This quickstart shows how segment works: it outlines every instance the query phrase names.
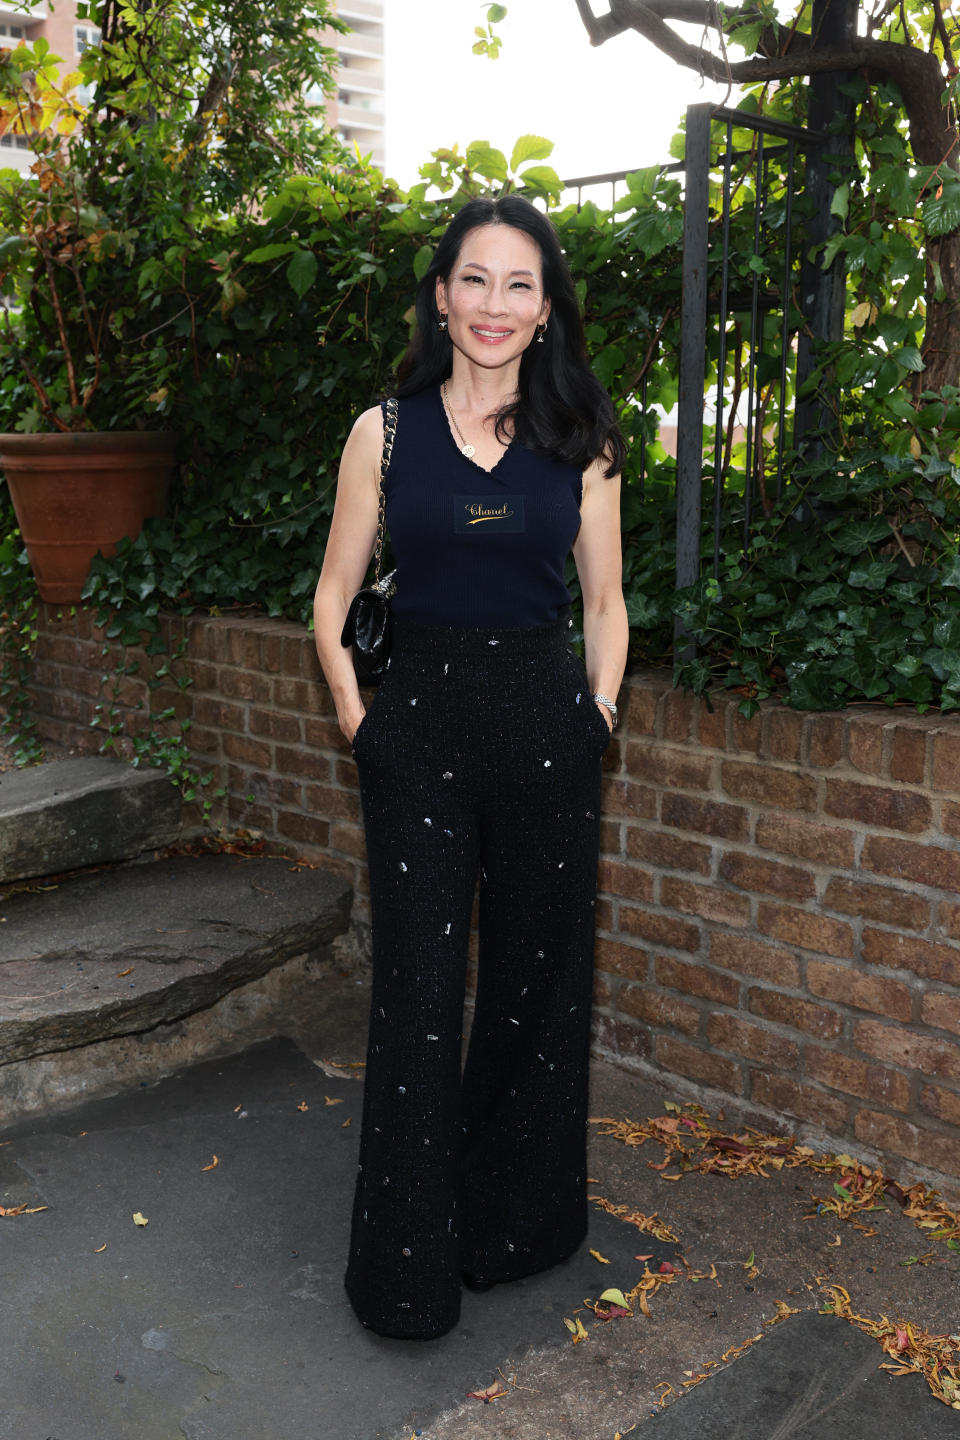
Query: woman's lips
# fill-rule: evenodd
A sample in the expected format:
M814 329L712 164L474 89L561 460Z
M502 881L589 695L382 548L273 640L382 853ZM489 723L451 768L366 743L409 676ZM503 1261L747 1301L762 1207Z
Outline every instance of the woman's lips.
M507 339L512 335L512 331L508 329L503 330L485 327L471 327L471 332L484 342L490 344L494 344L499 343Z

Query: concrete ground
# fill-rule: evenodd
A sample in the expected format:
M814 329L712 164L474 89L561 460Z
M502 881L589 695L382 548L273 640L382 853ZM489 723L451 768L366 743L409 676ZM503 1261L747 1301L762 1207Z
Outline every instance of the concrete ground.
M875 1236L816 1211L811 1196L831 1193L831 1180L803 1169L738 1180L691 1173L672 1183L647 1165L662 1158L659 1145L633 1149L591 1127L592 1193L666 1221L679 1238L674 1246L597 1209L587 1247L547 1275L465 1297L461 1326L442 1340L425 1343L382 1340L358 1326L343 1294L342 1278L359 1130L362 1070L333 1066L362 1059L367 990L355 980L326 981L295 1022L295 1038L274 1038L226 1060L203 1063L159 1083L0 1134L0 1207L26 1212L0 1217L0 1440L411 1440L610 1440L630 1432L657 1440L708 1434L735 1440L813 1440L828 1433L863 1440L880 1432L920 1440L957 1440L960 1413L937 1401L919 1375L894 1376L878 1367L887 1358L876 1341L842 1319L820 1314L826 1282L845 1286L855 1311L870 1319L900 1318L936 1335L960 1331L960 1255L927 1238L895 1206L868 1217ZM679 1252L691 1269L651 1298L650 1313L598 1324L582 1303L609 1286L631 1288L644 1270ZM665 1094L610 1066L594 1065L592 1114L637 1120L663 1114ZM467 1395L500 1380L508 1394L489 1404ZM564 1317L583 1320L588 1339L574 1345ZM771 1327L780 1300L798 1312Z

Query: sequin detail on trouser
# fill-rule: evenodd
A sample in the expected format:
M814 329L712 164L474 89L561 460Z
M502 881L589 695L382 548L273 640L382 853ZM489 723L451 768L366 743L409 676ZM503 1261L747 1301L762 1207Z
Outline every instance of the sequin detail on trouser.
M396 622L392 663L355 738L368 852L373 930L373 983L360 1158L346 1286L361 1322L383 1335L427 1339L447 1332L459 1319L462 1274L480 1285L515 1279L549 1267L573 1253L586 1235L585 1159L586 1106L600 792L600 759L610 736L590 694L582 663L568 647L566 624L532 630L461 630ZM461 1080L461 1031L471 909L478 873L480 947L475 1015Z

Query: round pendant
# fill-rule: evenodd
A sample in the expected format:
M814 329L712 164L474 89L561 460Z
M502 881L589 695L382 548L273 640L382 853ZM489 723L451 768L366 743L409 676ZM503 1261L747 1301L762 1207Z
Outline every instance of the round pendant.
M475 447L471 444L464 444L461 448L461 453L467 458L471 458L475 455L476 451Z

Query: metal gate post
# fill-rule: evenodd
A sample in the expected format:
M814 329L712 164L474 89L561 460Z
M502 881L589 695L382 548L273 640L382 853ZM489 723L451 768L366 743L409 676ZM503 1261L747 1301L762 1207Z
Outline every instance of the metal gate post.
M715 107L709 103L687 107L685 156L686 178L684 213L679 375L678 388L676 584L677 590L695 583L700 572L704 394L706 357L705 336L707 308L708 202L711 120ZM675 650L678 656L690 647L678 618L675 627Z

